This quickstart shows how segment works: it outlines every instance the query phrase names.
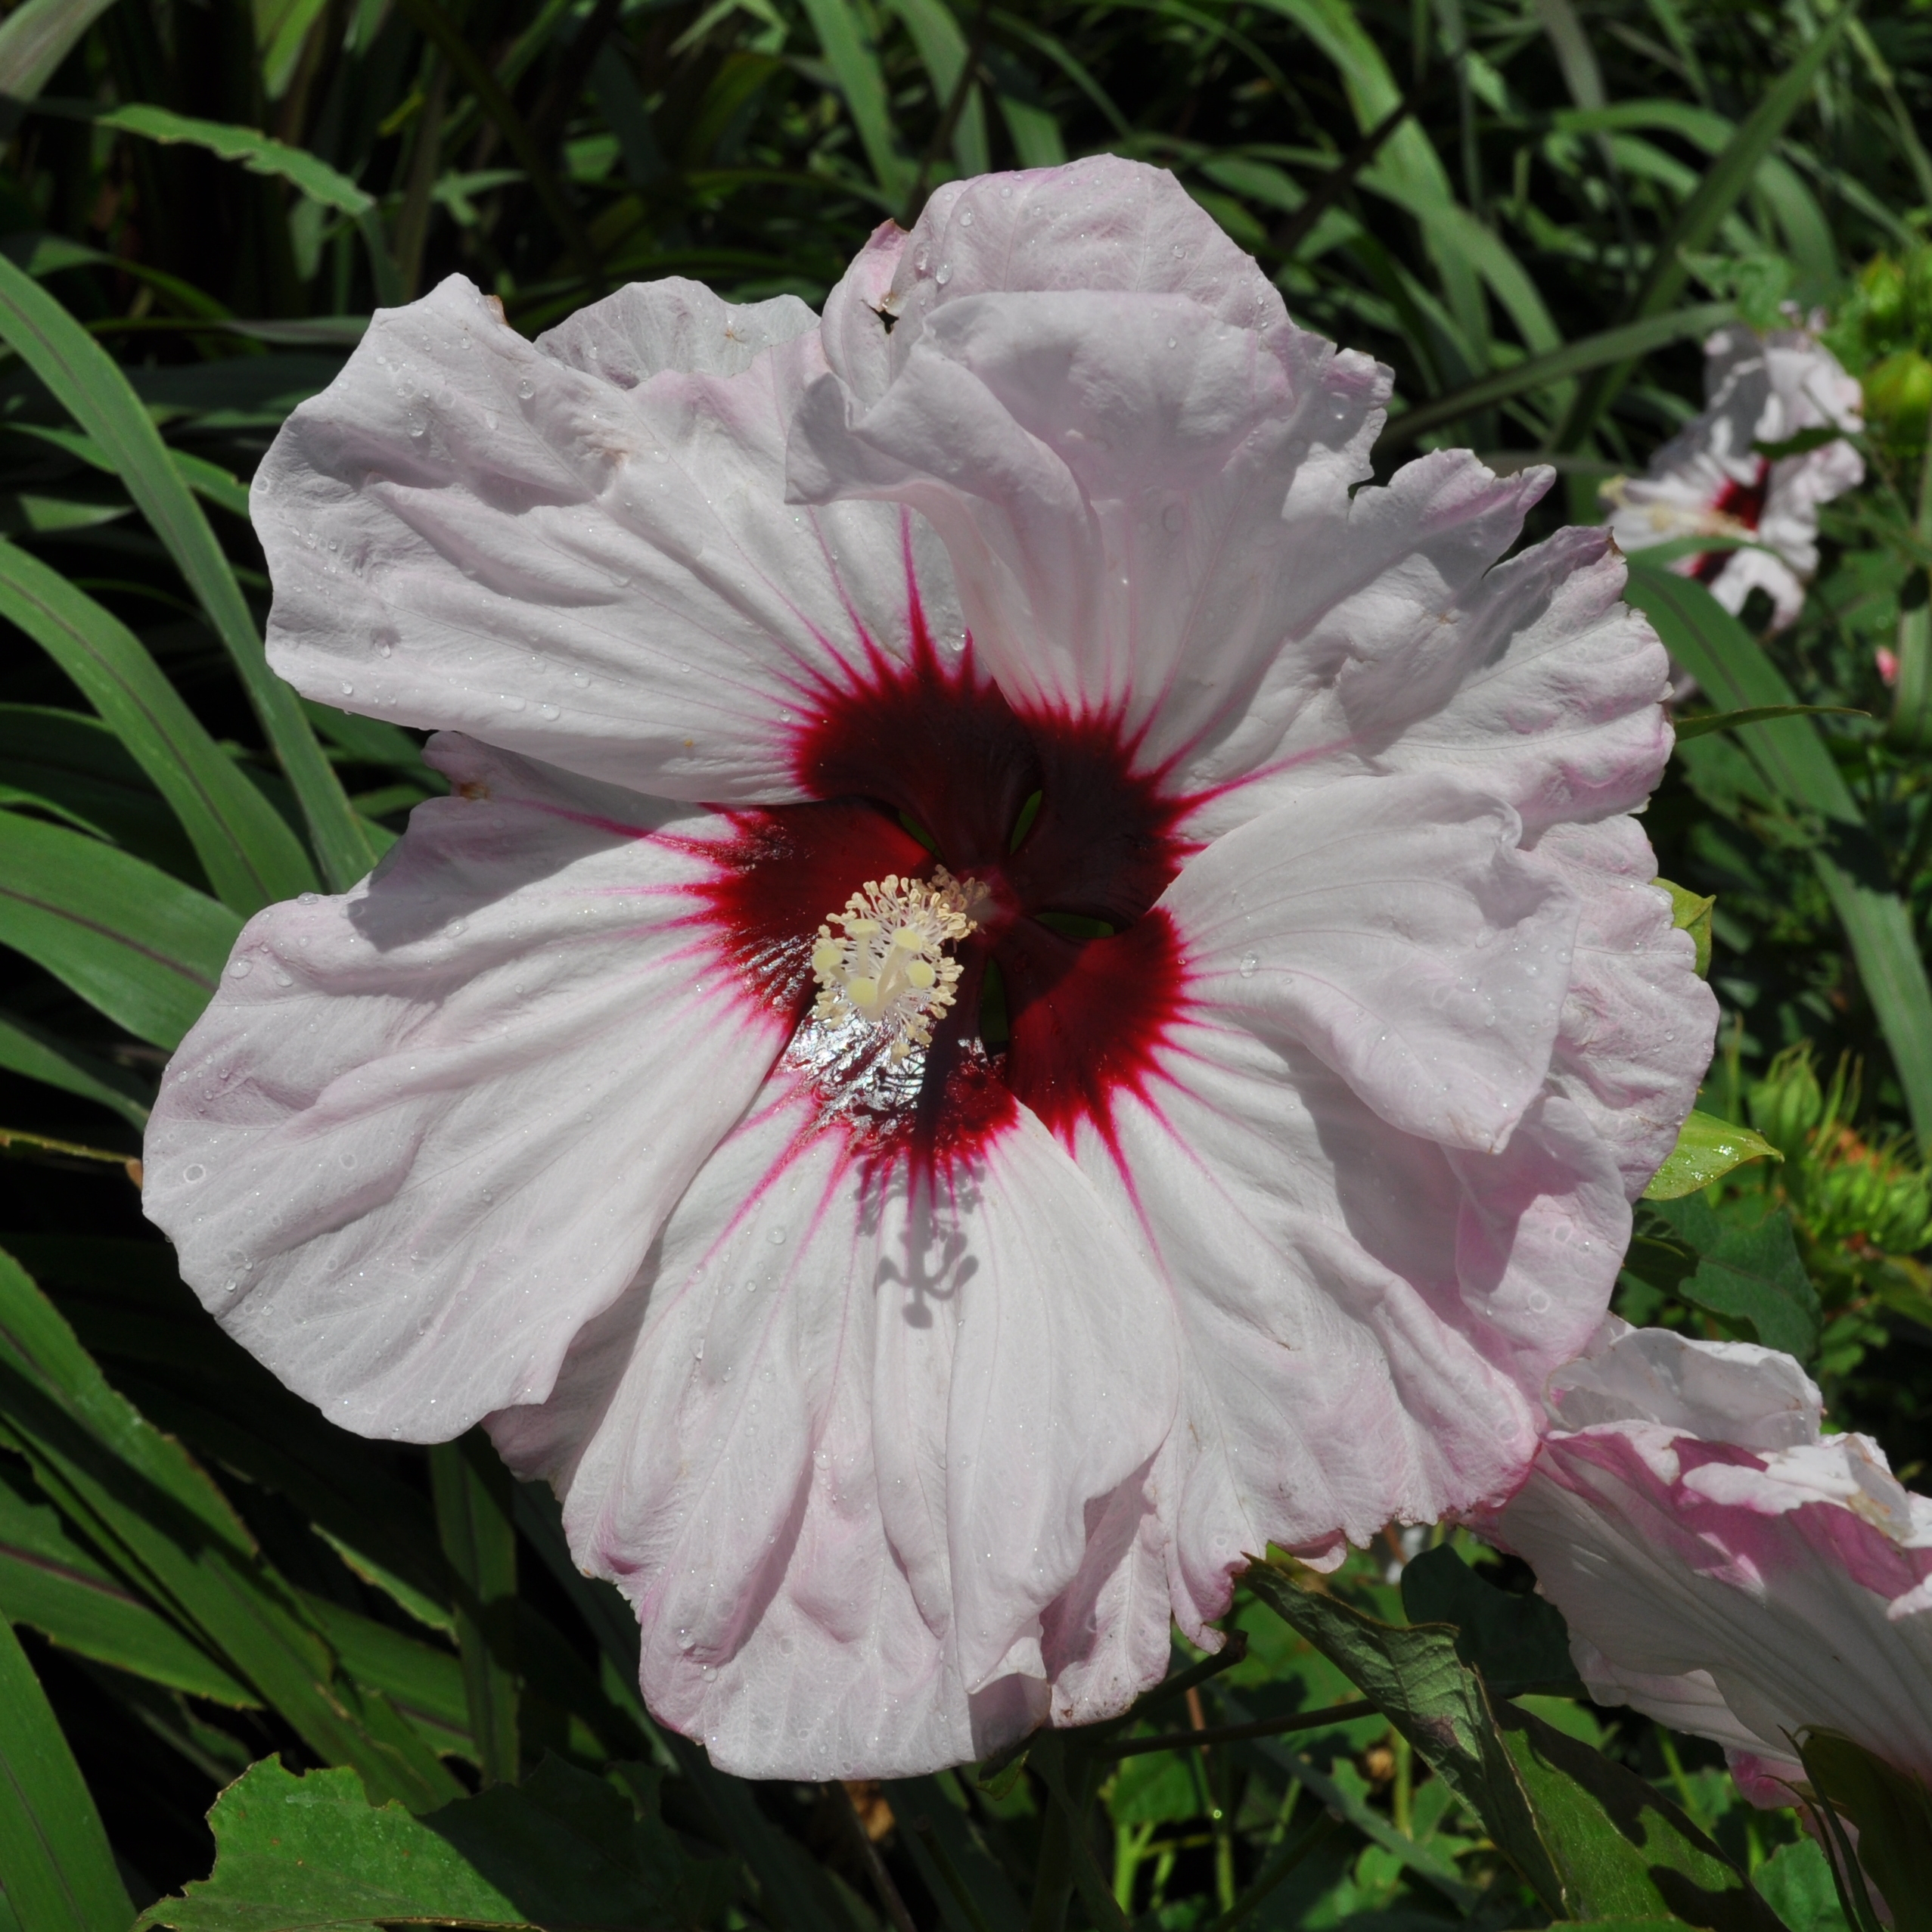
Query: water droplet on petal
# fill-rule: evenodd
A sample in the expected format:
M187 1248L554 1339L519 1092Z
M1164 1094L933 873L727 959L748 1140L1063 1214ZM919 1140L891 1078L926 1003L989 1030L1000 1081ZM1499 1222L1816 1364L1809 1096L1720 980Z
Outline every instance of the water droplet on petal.
M342 681L340 684L340 693L345 696L353 695L354 691L353 684L347 681Z
M526 377L519 381L517 394L522 399L529 400L533 395L534 391L533 382Z
M538 716L547 720L554 720L561 716L560 708L556 704L546 703L538 707Z
M238 980L247 977L252 969L251 962L245 958L232 961L227 969L228 976L232 979Z
M953 272L950 262L942 262L936 272L934 278L936 284L941 287L946 285L952 278Z
M203 1164L194 1162L183 1169L182 1177L184 1182L191 1184L197 1183L206 1178L207 1170Z
M1252 977L1257 968L1259 961L1256 955L1250 954L1243 957L1239 964L1239 971L1241 977L1246 978Z

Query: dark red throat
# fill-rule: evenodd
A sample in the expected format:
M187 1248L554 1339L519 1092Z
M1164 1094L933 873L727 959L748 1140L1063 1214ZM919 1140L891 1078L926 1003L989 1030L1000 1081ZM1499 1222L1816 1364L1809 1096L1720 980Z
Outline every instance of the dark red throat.
M706 890L710 915L740 975L756 997L803 1023L814 996L809 954L819 924L868 880L929 874L937 864L990 889L987 916L958 949L963 969L956 1003L938 1027L917 1079L889 1104L877 1100L880 1085L820 1073L828 1112L846 1120L865 1157L950 1166L1008 1123L1017 1101L1068 1142L1085 1121L1111 1142L1116 1097L1147 1090L1160 1045L1179 1012L1185 973L1173 923L1154 904L1193 846L1177 829L1190 806L1135 765L1135 746L1117 715L1019 712L977 668L971 643L943 654L927 635L914 603L914 649L904 663L867 647L866 659L806 695L794 741L795 771L816 803L735 812L718 876Z

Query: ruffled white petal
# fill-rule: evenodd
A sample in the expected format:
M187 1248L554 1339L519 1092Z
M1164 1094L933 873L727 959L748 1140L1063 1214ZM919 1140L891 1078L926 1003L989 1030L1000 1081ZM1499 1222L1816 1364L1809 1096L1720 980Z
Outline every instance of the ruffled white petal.
M556 1481L577 1557L632 1597L643 1626L642 1685L654 1712L705 1741L716 1763L742 1775L909 1775L983 1754L1059 1709L1095 1716L1119 1710L1165 1667L1167 1610L1141 1535L1150 1465L1173 1421L1179 1371L1173 1316L1144 1257L1043 1129L1023 1114L968 1169L929 1182L868 1174L786 1070L692 1185L629 1294L580 1340L549 1403L493 1418L492 1433L515 1468Z
M672 281L625 289L531 345L470 284L455 276L407 309L380 312L340 378L290 417L256 476L251 508L276 586L268 645L275 668L312 698L412 725L458 728L489 742L654 795L716 801L800 797L792 760L797 730L841 664L863 663L868 645L902 655L921 624L958 636L945 561L932 539L893 508L859 504L804 511L781 500L787 421L796 394L824 368L810 312L789 298L735 309L694 284Z
M295 1390L359 1433L421 1441L449 1439L492 1409L544 1396L576 1331L623 1290L685 1185L748 1101L785 1040L781 1017L747 998L705 933L692 930L691 890L712 875L700 843L708 822L449 737L431 748L457 791L418 808L407 837L351 894L271 907L244 930L215 1000L170 1063L146 1141L144 1208L176 1244L185 1278L225 1328Z
M1226 834L1188 865L1162 901L1184 935L1194 1002L1207 1014L1235 1019L1268 1039L1294 1038L1312 1049L1390 1125L1445 1145L1498 1151L1543 1083L1569 974L1579 905L1566 884L1517 854L1520 824L1509 807L1440 773L1401 778L1343 778Z
M1821 1436L1818 1391L1788 1357L1740 1344L1710 1343L1611 1322L1583 1360L1552 1381L1553 1430L1521 1490L1492 1521L1493 1534L1527 1558L1571 1626L1576 1662L1599 1701L1621 1702L1726 1745L1757 1802L1789 1802L1783 1781L1803 1778L1791 1740L1814 1725L1840 1731L1888 1763L1925 1778L1932 1769L1932 1500L1902 1489L1875 1444L1857 1434Z
M1818 508L1863 480L1862 457L1842 436L1811 449L1772 459L1763 452L1813 430L1855 431L1862 427L1860 387L1808 330L1797 327L1760 336L1740 324L1719 331L1706 343L1706 410L1654 452L1645 477L1618 480L1605 490L1610 530L1626 551L1701 535L1748 539L1750 547L1682 558L1671 567L1682 574L1702 576L1716 599L1735 614L1742 610L1752 589L1763 589L1772 603L1772 630L1786 628L1801 612L1806 582L1817 568Z

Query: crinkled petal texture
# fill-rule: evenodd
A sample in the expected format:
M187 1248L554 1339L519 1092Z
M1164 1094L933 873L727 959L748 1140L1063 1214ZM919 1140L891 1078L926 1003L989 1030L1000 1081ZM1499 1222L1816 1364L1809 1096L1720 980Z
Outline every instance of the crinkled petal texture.
M1628 1702L1662 1722L1723 1744L1756 1803L1789 1804L1791 1782L1803 1778L1790 1741L1809 1726L1838 1730L1895 1766L1932 1778L1932 1501L1901 1488L1876 1444L1861 1435L1821 1436L1818 1392L1791 1358L1748 1345L1706 1343L1611 1322L1586 1358L1553 1381L1552 1432L1522 1489L1491 1522L1492 1534L1527 1559L1570 1624L1578 1668L1600 1702Z
M1706 344L1706 411L1654 453L1645 477L1620 482L1611 492L1610 529L1626 551L1700 535L1750 538L1757 546L1685 557L1672 567L1703 580L1729 610L1741 612L1752 589L1763 589L1772 604L1772 629L1781 629L1795 620L1802 607L1805 583L1817 567L1818 508L1862 482L1862 457L1843 436L1790 455L1769 458L1761 451L1816 430L1855 431L1862 427L1861 388L1811 333L1798 328L1760 336L1740 324L1719 331Z
M650 1706L748 1775L907 1774L982 1754L1032 1726L1114 1714L1165 1669L1171 1618L1207 1643L1245 1562L1274 1542L1325 1562L1384 1525L1501 1504L1535 1452L1545 1379L1597 1331L1639 1194L1690 1106L1716 1018L1634 818L1668 754L1664 660L1604 532L1569 530L1501 563L1543 484L1443 452L1366 484L1387 373L1294 327L1272 288L1169 176L1108 158L943 188L911 236L881 229L813 325L794 304L733 309L682 283L626 290L529 346L461 282L379 321L339 384L294 417L264 467L256 511L275 573L276 661L328 701L452 730L433 753L455 783L361 888L261 916L166 1082L151 1135L148 1197L204 1300L286 1379L353 1427L423 1440L484 1421L514 1467L557 1486L574 1554L636 1604ZM928 878L936 851L972 909L968 930L907 954L892 1004L820 930L862 887Z
M735 308L697 284L675 281L625 289L530 343L464 278L453 276L408 309L379 312L340 377L292 415L256 475L250 507L275 585L268 645L274 667L310 697L408 725L452 728L580 773L662 796L708 801L795 797L794 730L830 671L865 651L906 649L908 542L902 518L868 505L809 512L784 505L777 491L793 399L823 367L815 317L792 297ZM926 616L958 641L942 564L927 570Z

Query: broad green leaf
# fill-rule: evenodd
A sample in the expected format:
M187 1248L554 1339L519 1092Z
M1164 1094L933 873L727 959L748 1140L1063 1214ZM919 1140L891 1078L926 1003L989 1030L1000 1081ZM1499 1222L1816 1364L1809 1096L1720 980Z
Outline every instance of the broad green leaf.
M19 102L34 98L94 23L113 3L113 0L25 0L0 23L0 95Z
M447 1769L377 1691L361 1689L337 1674L327 1643L301 1614L298 1600L260 1558L247 1531L218 1489L179 1443L159 1433L109 1385L55 1309L11 1258L0 1254L0 1443L26 1458L37 1485L105 1566L132 1592L174 1621L287 1722L324 1761L352 1765L372 1791L427 1809L460 1790Z
M1552 1910L1561 1910L1566 1902L1559 1877L1502 1741L1480 1679L1457 1654L1454 1630L1439 1624L1401 1629L1380 1623L1323 1592L1308 1589L1273 1565L1256 1563L1243 1578L1247 1587L1340 1669L1440 1776Z
M1816 1842L1808 1836L1780 1847L1753 1874L1753 1884L1790 1932L1850 1932L1827 1859Z
M242 921L228 909L125 853L84 834L12 812L0 812L0 942L25 954L120 1025L144 1039L169 1048L178 1044L212 995Z
M1697 895L1661 877L1656 882L1670 893L1673 903L1674 928L1690 933L1695 946L1695 966L1699 976L1707 977L1710 964L1713 942L1712 915L1716 897Z
M1463 1662L1480 1670L1486 1685L1493 1696L1512 1697L1525 1692L1570 1688L1577 1682L1564 1619L1548 1600L1535 1593L1516 1594L1499 1589L1471 1567L1452 1547L1445 1543L1419 1555L1403 1567L1400 1586L1403 1611L1412 1623L1448 1625L1455 1629L1455 1650Z
M1784 1932L1775 1916L1721 1850L1643 1778L1580 1741L1568 1737L1518 1707L1505 1705L1498 1715L1503 1738L1559 1879L1567 1916L1588 1921L1594 1918L1666 1919L1732 1932Z
M704 1862L690 1859L652 1811L642 1816L612 1784L548 1758L522 1787L502 1785L418 1817L393 1804L371 1806L352 1772L319 1770L298 1778L274 1760L256 1764L219 1798L210 1818L218 1850L213 1875L143 1912L137 1926L169 1925L180 1932L279 1932L296 1927L343 1928L414 1921L491 1927L574 1927L673 1925L691 1922L693 1906L715 1883ZM633 1788L653 1791L655 1775L638 1766Z
M1709 733L1796 717L1833 716L1864 718L1870 713L1851 707L1808 706L1793 704L1760 707L1729 712L1680 715L1673 720L1675 738L1680 742L1691 741Z
M365 874L373 861L370 846L337 778L312 736L294 691L269 669L262 640L235 577L200 508L162 443L152 420L117 365L64 309L13 262L0 256L0 334L113 462L123 483L169 552L230 655L259 719L298 799L329 884L343 889Z
M285 180L306 197L355 218L374 207L374 197L312 153L288 146L255 129L191 117L152 104L138 102L91 114L95 126L169 144L183 143L202 148L226 160L239 162L251 172Z
M102 606L30 553L0 540L0 611L41 645L69 676L172 807L222 902L244 915L315 887L316 877L305 853L284 820L197 719L138 638Z
M1799 1738L1800 1750L1806 1776L1818 1796L1857 1828L1857 1860L1888 1906L1896 1932L1932 1932L1932 1792L1921 1777L1890 1766L1847 1737L1825 1729L1815 1729Z
M1819 1297L1795 1247L1789 1212L1778 1208L1747 1228L1724 1221L1701 1199L1694 1194L1679 1199L1651 1201L1644 1210L1646 1219L1660 1222L1694 1258L1695 1265L1670 1285L1685 1300L1750 1326L1757 1341L1806 1360L1816 1346L1821 1314Z
M471 1732L485 1782L514 1783L520 1771L515 1660L517 1568L511 1480L505 1465L480 1429L455 1442L436 1445L429 1452L431 1484L440 1541L452 1577L455 1629Z
M183 1691L238 1707L256 1704L254 1695L170 1623L135 1597L66 1531L51 1507L30 1499L0 1471L0 1619L29 1625L64 1649Z
M1771 1143L1751 1129L1694 1110L1686 1117L1675 1146L1644 1192L1646 1201L1670 1201L1694 1194L1746 1162L1766 1158L1781 1161L1783 1157Z
M134 1915L94 1803L30 1663L8 1622L0 1617L0 1888L21 1932L126 1932Z
M1825 838L1812 850L1812 860L1850 940L1865 989L1883 1027L1919 1139L1932 1145L1932 989L1910 914L1889 881L1885 862L1814 722L1792 716L1760 724L1738 741L1776 795L1825 822ZM1651 618L1666 647L1713 700L1730 710L1792 705L1795 695L1763 651L1704 586L1666 570L1642 567L1646 552L1634 555L1625 595Z
M1492 1709L1481 1675L1458 1657L1453 1632L1439 1624L1396 1629L1350 1607L1324 1591L1304 1587L1273 1566L1256 1564L1246 1573L1245 1584L1347 1674L1473 1813L1549 1909L1569 1919L1611 1916L1666 1917L1688 1906L1712 1915L1697 1921L1733 1932L1778 1932L1775 1922L1722 1853L1641 1778L1511 1703Z
M0 1010L0 1067L106 1106L137 1129L144 1126L148 1114L142 1084L126 1070L88 1052L16 1014Z

